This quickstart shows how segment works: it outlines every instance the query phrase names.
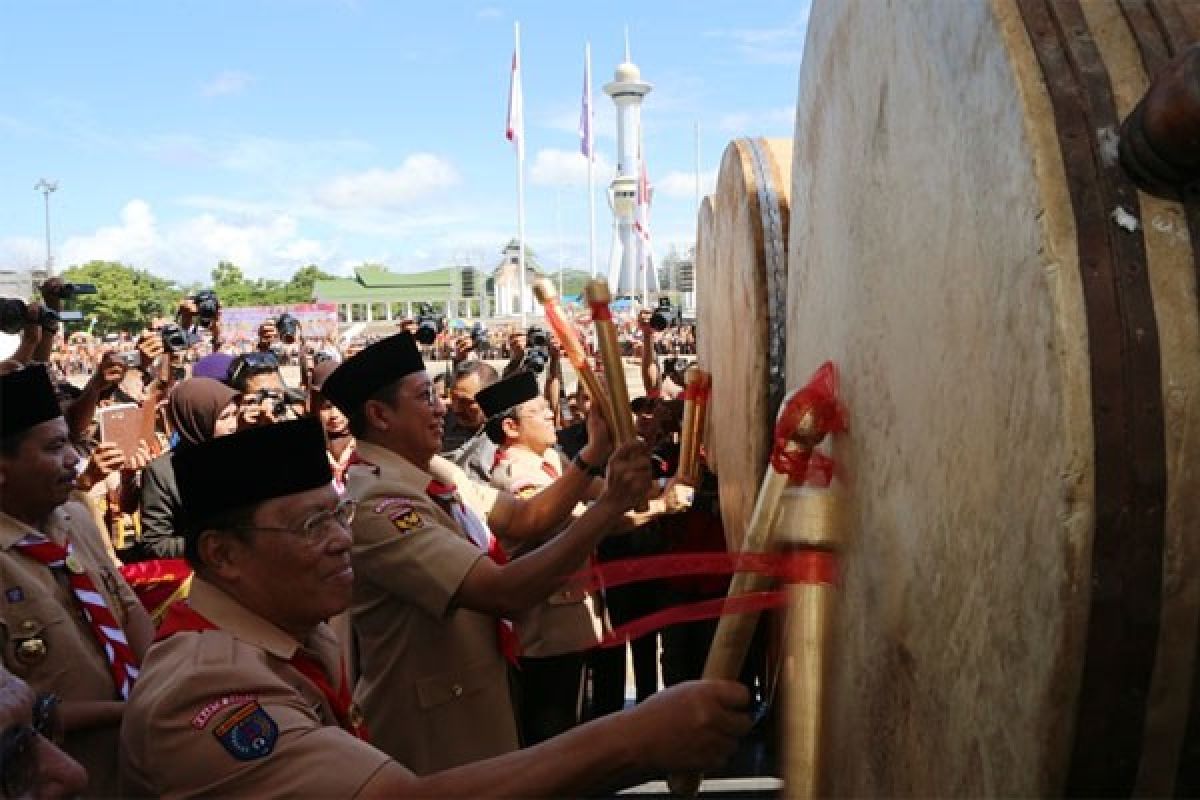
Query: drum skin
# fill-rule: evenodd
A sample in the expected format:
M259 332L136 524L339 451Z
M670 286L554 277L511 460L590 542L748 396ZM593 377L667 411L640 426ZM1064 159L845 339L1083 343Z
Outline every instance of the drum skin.
M786 353L788 386L800 386L826 358L838 364L850 431L831 443L846 533L826 715L829 793L856 796L1005 796L1165 794L1195 790L1187 769L1200 737L1194 683L1200 603L1200 346L1194 237L1182 205L1135 192L1120 172L1111 133L1145 91L1152 35L1136 16L1149 9L1181 31L1200 22L1186 3L1070 0L815 0L799 83L792 176ZM714 397L714 421L730 416Z
M709 205L701 208L697 249L696 270L700 340L699 364L712 372L712 392L705 444L710 466L718 473L721 509L729 549L739 550L769 455L769 429L784 391L784 356L786 313L786 263L792 143L786 139L736 139L725 148L716 189Z

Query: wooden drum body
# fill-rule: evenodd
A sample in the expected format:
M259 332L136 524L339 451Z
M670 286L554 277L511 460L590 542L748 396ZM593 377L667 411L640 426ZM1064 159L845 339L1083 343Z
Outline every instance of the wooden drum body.
M1200 704L1195 682L1200 611L1200 316L1197 312L1197 249L1183 206L1136 192L1117 164L1115 131L1148 86L1147 72L1200 26L1198 5L1170 0L816 0L799 87L791 201L787 344L788 385L799 386L825 358L837 362L851 430L834 443L847 537L826 716L829 791L847 796L1103 794L1200 792ZM714 429L739 415L717 392L714 360ZM730 358L750 358L748 334L731 341Z
M718 473L722 516L729 549L739 549L768 460L770 424L785 391L784 368L787 280L786 271L792 143L787 139L737 139L728 145L722 158L715 195L705 200L699 218L696 265L699 342L698 362L712 373L711 409L705 441L710 466Z

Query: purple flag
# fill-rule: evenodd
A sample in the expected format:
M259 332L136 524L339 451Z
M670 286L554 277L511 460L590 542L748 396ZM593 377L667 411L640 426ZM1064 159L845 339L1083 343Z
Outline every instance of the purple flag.
M593 158L593 140L592 129L593 115L591 97L590 59L590 44L585 49L585 62L582 99L582 105L579 123L580 145L580 153L589 159Z

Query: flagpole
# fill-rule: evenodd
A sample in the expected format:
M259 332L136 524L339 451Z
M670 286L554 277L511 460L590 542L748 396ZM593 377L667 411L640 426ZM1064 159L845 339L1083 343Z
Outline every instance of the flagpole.
M595 279L597 274L596 253L594 168L594 145L592 127L594 121L591 117L592 112L591 65L590 42L586 42L585 47L585 106L584 113L586 117L584 121L586 125L583 144L587 150L586 155L588 162L589 249L589 256L591 279Z
M519 22L514 21L514 54L513 93L518 98L516 115L518 120L519 131L517 145L518 232L519 304L522 330L527 328L526 289L526 258L524 196L524 156L523 95L520 77L520 43Z

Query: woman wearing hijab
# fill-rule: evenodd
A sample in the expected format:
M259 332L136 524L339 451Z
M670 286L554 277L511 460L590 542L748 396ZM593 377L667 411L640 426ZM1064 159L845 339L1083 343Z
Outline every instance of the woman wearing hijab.
M237 392L219 381L205 377L196 377L179 383L168 398L167 415L175 437L174 449L186 448L236 431L238 423ZM175 521L181 501L171 463L171 453L167 453L150 462L142 472L141 518L141 541L131 552L122 554L127 563L154 559L183 558L184 540L175 530Z

